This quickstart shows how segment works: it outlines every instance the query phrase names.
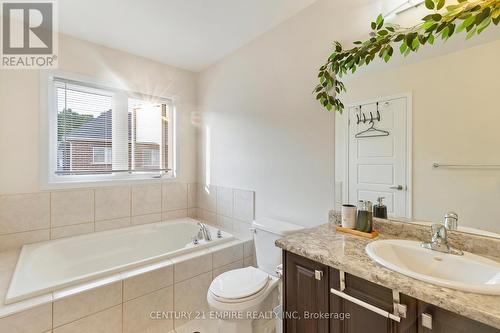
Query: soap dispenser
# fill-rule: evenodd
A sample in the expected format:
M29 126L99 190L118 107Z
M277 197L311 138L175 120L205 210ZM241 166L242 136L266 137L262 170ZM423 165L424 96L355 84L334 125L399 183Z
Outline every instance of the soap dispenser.
M377 205L376 203L373 207L373 216L377 218L387 219L387 208L383 203L383 199L385 199L385 197L378 197L377 200Z

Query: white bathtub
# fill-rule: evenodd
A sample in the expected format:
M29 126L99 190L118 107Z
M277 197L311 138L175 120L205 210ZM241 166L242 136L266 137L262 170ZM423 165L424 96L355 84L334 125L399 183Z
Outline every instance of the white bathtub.
M27 245L23 247L4 302L8 304L32 297L44 294L65 287L88 281L96 278L127 270L131 268L170 258L205 247L211 246L234 239L233 235L223 232L221 238L217 238L217 229L208 226L213 238L211 242L200 241L199 245L194 245L192 239L200 229L196 220L186 218L161 223L151 224L89 234Z

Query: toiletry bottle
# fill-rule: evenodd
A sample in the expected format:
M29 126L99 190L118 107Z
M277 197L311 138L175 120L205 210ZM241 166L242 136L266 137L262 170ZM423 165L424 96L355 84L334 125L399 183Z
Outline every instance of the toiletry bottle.
M363 200L359 200L361 201L358 201L358 212L356 224L356 228L355 229L359 231L365 231L368 220L368 216L365 203Z
M387 219L387 208L383 203L383 199L385 199L385 197L378 197L377 202L378 203L374 205L373 210L373 216L379 218Z
M372 231L373 221L373 212L372 214L373 206L372 208L373 205L371 201L365 201L365 206L367 218L366 219L366 225L364 230L362 231L369 233L373 232Z

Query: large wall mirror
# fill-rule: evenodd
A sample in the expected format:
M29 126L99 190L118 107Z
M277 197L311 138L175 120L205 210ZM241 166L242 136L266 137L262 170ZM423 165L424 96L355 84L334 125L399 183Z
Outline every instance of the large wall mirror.
M389 218L427 223L442 223L447 212L457 212L459 231L477 233L500 238L500 68L497 64L500 51L500 35L497 28L488 36L474 43L467 42L461 37L456 37L456 43L436 45L434 52L408 63L402 62L391 67L377 66L369 71L350 77L346 82L349 91L346 98L346 109L342 115L337 115L335 139L336 151L335 192L337 210L343 204L356 204L358 200L369 200L375 203L379 197L385 197L384 202L388 209Z

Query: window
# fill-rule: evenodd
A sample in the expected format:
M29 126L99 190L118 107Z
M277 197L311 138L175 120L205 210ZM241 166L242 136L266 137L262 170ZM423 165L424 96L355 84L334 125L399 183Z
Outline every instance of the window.
M49 149L49 182L93 181L151 177L159 174L173 176L174 139L173 134L173 114L171 101L167 99L143 95L93 84L56 77L51 77L51 94L54 98L52 111L49 107L49 134L52 138Z
M94 165L99 164L112 164L112 149L109 147L93 147L93 163Z

